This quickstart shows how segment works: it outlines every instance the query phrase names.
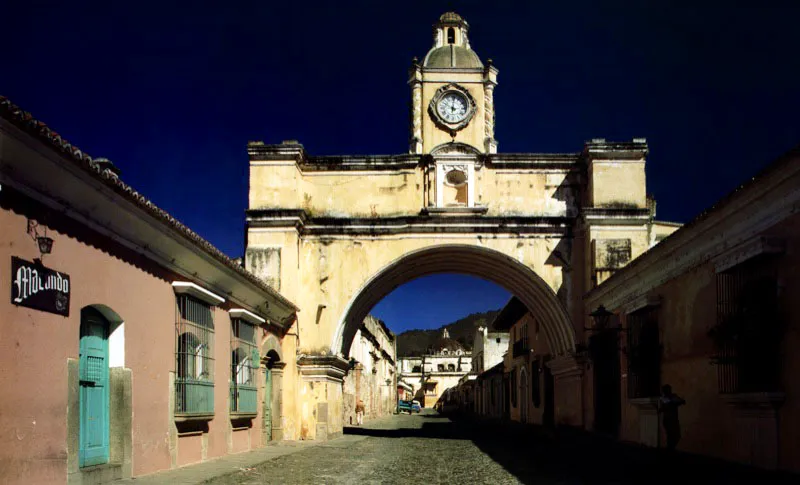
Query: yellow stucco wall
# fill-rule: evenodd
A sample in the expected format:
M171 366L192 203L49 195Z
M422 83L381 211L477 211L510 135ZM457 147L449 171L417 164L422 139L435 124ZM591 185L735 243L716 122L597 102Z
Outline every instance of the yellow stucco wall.
M417 215L425 206L424 176L422 168L391 171L357 172L301 172L293 162L288 161L283 165L252 165L250 169L250 185L249 200L251 209L304 209L310 216L343 217L388 217L402 215ZM568 188L568 170L496 169L485 166L475 171L475 196L477 204L488 207L487 215L506 216L566 216L578 195L577 189Z
M617 161L613 160L594 160L589 166L590 186L589 192L590 202L594 207L644 208L647 206L646 193L645 160L643 159L638 161L626 160Z
M484 86L482 80L482 73L460 73L432 72L424 71L422 86L422 117L423 153L430 153L436 146L453 141L465 143L474 147L480 151L484 151ZM472 119L466 127L456 133L454 140L448 132L438 127L432 120L429 113L430 101L438 89L450 83L456 83L469 92L475 102L476 110Z

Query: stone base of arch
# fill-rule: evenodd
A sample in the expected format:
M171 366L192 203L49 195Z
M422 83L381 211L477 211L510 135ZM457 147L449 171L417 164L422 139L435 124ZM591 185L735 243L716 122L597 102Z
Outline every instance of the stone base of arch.
M349 369L349 362L341 357L333 355L325 356L304 356L299 357L297 362L298 368L302 381L301 385L306 387L302 392L306 397L303 401L303 406L301 428L301 439L316 440L323 441L336 438L343 434L342 408L343 404L342 385L344 377Z
M573 356L561 356L547 363L552 373L554 380L555 424L561 426L584 427L583 392L583 378L585 365L582 360Z

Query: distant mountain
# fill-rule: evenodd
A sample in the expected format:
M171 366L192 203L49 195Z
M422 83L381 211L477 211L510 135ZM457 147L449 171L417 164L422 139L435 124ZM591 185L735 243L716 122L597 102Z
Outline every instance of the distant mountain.
M500 309L471 314L454 322L443 325L437 329L425 330L409 330L397 335L397 352L399 357L414 356L422 355L441 337L443 328L447 328L450 338L458 341L468 350L472 350L475 330L480 326L487 326L492 322Z

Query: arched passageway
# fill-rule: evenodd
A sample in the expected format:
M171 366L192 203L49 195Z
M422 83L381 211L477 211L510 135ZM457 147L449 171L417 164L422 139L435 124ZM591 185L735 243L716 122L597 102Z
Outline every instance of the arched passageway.
M429 247L411 252L393 261L367 281L347 305L334 334L331 349L343 356L347 356L354 337L359 327L371 309L382 299L397 287L416 278L438 273L458 273L477 277L494 282L519 298L531 312L535 312L540 321L550 348L557 355L568 355L575 350L575 333L566 310L553 291L542 278L527 266L498 251L478 246L452 244Z

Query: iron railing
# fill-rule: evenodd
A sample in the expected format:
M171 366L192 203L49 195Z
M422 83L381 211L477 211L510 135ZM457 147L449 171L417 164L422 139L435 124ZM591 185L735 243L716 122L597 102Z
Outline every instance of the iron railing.
M257 327L241 319L231 319L231 360L230 411L234 413L257 413L257 396L256 377L259 367L260 358L256 341Z
M783 333L782 319L778 315L776 267L773 260L755 259L718 274L716 278L717 302L717 324L710 333L716 344L716 352L711 361L717 365L719 393L739 393L775 391L780 389L781 354L780 350Z
M214 373L213 342L214 328L211 306L188 295L178 295L176 309L176 377L175 384L176 392L175 413L180 415L209 414L214 413Z
M650 307L628 315L628 339L627 352L628 374L628 399L660 396L660 389L661 346L659 338L658 311L657 307Z

